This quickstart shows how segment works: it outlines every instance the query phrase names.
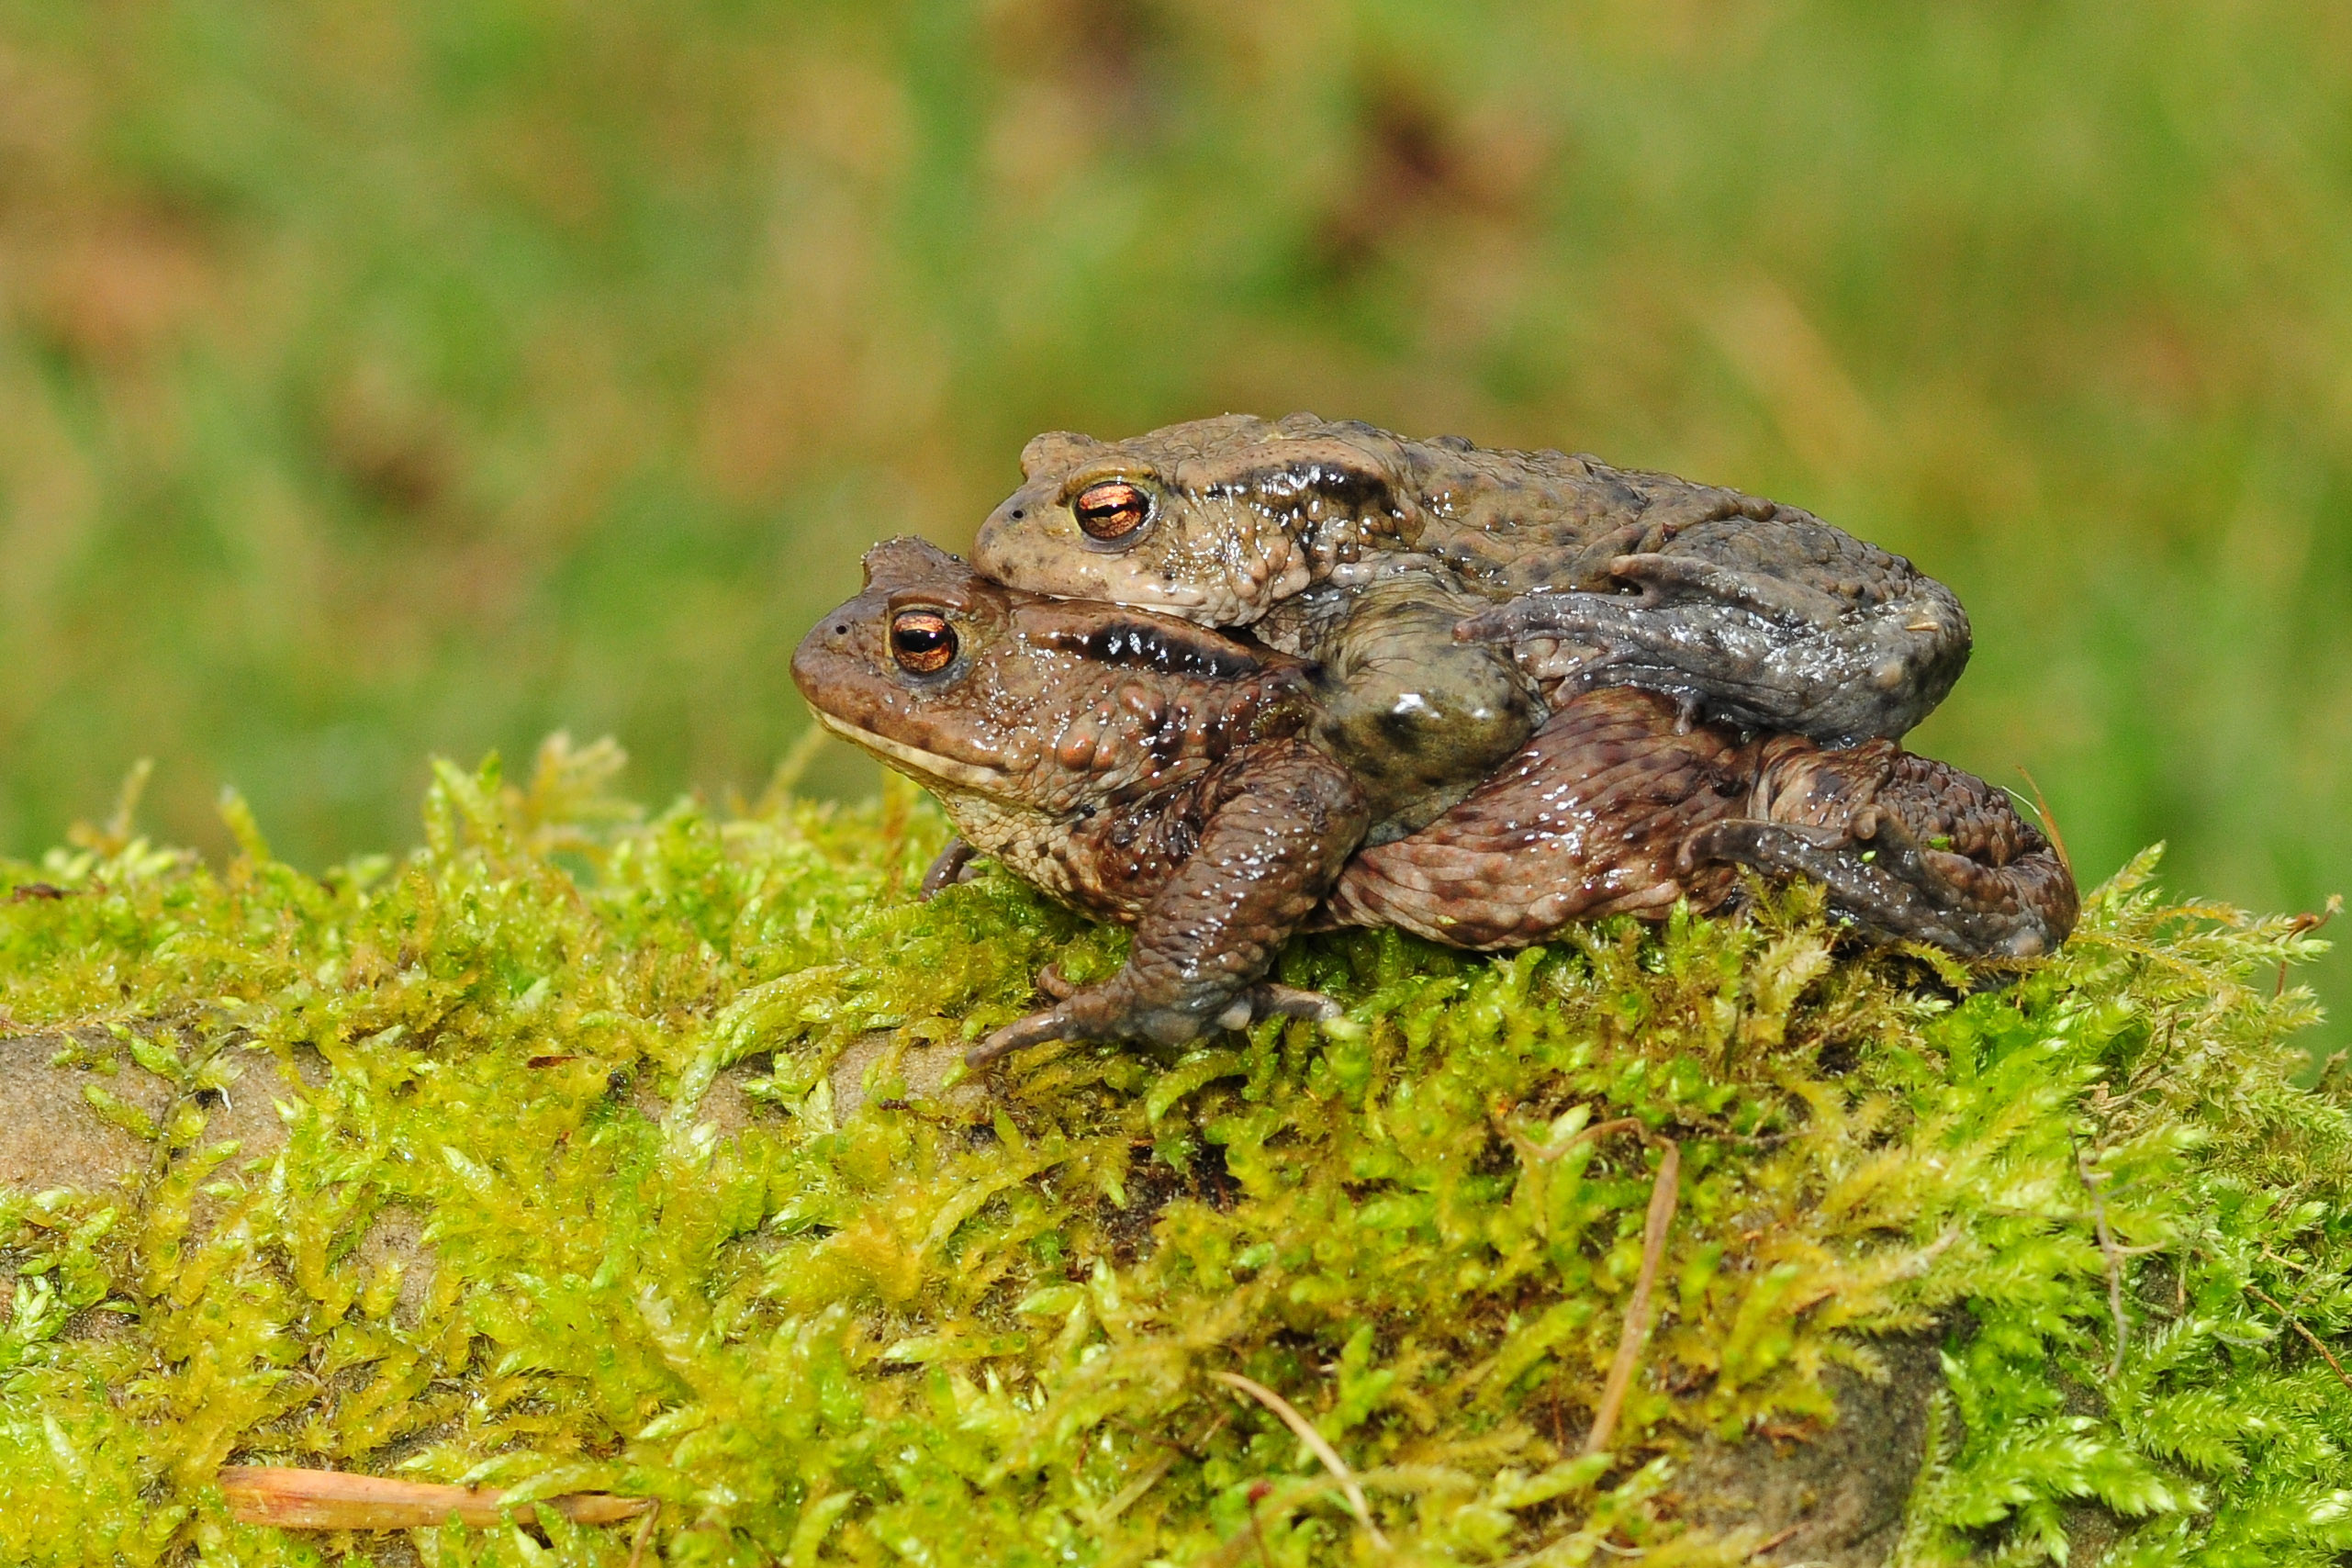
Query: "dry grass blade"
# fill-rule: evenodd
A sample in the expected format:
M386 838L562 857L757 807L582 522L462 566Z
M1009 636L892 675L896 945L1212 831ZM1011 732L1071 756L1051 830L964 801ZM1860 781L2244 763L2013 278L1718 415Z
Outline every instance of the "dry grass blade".
M2070 877L2073 873L2070 856L2055 817L2037 782L2027 769L2020 765L2018 771L2032 790L2036 812L2061 864Z
M575 1494L532 1502L503 1503L504 1494L495 1489L409 1482L333 1471L261 1466L226 1466L217 1478L238 1521L286 1529L374 1530L433 1527L454 1515L469 1526L498 1525L509 1512L529 1519L543 1506L578 1524L611 1524L646 1514L655 1506L655 1500L602 1494Z
M1679 1148L1673 1140L1663 1140L1664 1150L1647 1211L1642 1260L1623 1327L1618 1350L1605 1385L1603 1394L1583 1451L1587 1454L1604 1451L1611 1440L1651 1327L1651 1299L1667 1234L1678 1204Z
M1377 1548L1386 1551L1390 1544L1371 1517L1365 1496L1351 1470L1324 1438L1292 1405L1266 1385L1238 1373L1216 1371L1212 1377L1258 1401L1282 1420L1336 1479L1351 1509Z

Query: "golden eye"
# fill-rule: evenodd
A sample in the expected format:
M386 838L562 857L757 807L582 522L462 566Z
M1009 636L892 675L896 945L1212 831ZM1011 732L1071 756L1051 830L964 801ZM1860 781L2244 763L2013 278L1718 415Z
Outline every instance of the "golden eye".
M931 674L945 668L957 656L958 637L945 617L935 610L911 610L899 613L892 621L890 638L893 656L901 666L915 674Z
M1071 507L1081 528L1090 538L1105 543L1119 542L1136 534L1151 518L1151 498L1146 491L1132 483L1114 480L1092 484L1079 494Z

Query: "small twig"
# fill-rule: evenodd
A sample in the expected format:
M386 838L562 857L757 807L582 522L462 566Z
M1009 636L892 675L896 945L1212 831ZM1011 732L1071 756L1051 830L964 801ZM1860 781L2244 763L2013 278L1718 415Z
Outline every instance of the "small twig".
M2263 1255L2286 1267L2293 1268L2305 1276L2299 1287L2287 1300L2287 1308L2290 1313L2300 1308L2313 1293L2331 1282L2331 1276L2323 1272L2314 1272L2309 1265L2297 1265L2293 1261L2275 1253L2266 1245L2262 1249Z
M652 1507L646 1511L634 1535L627 1568L640 1568L644 1554L650 1540L660 1511L660 1499L655 1499Z
M508 1504L501 1492L488 1488L420 1483L326 1470L258 1466L223 1466L217 1475L233 1518L245 1523L308 1529L384 1529L432 1528L454 1514L464 1524L497 1526L510 1510L521 1518L535 1518L537 1508L549 1508L578 1524L610 1524L648 1513L657 1506L655 1500L589 1492Z
M2327 1347L2290 1313L2265 1292L2249 1283L2246 1288L2255 1297L2272 1308L2325 1360L2339 1380L2352 1389L2352 1377Z
M1802 1527L1803 1520L1789 1525L1766 1540L1754 1549L1755 1555L1760 1556L1776 1549L1795 1536Z
M1323 1436L1284 1398L1262 1383L1238 1373L1219 1371L1211 1373L1212 1378L1257 1400L1282 1419L1337 1480L1350 1508L1369 1534L1375 1546L1385 1552L1390 1545L1371 1516L1366 1499L1352 1472Z
M1588 1455L1607 1449L1629 1391L1651 1326L1651 1295L1678 1200L1679 1147L1667 1138L1647 1212L1642 1259L1635 1287L1629 1304L1617 1353L1583 1451Z
M2107 1278L2109 1300L2115 1331L2114 1347L2107 1374L2111 1381L2121 1373L2129 1327L2123 1299L2121 1258L2108 1222L2098 1176L2090 1168L2087 1154L2078 1146L2076 1150L2078 1175L2090 1196L2097 1238L2102 1253Z

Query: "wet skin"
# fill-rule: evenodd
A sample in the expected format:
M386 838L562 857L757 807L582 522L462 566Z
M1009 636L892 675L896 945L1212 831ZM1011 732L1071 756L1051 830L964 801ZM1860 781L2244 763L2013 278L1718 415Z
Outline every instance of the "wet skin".
M1392 924L1462 947L1511 947L1542 940L1568 922L1619 912L1660 917L1681 898L1713 908L1735 895L1740 864L1820 878L1835 907L1869 938L1928 940L1966 955L2031 956L2054 946L2073 924L2074 887L2055 855L1999 790L1884 742L1835 750L1787 734L1754 740L1728 726L1687 723L1671 697L1618 686L1572 695L1484 779L1420 829L1368 845L1387 778L1368 786L1322 744L1316 667L1292 655L1165 617L1002 588L926 543L895 539L868 553L866 591L819 623L795 652L794 679L827 725L934 790L963 834L925 886L955 878L974 850L1081 911L1136 927L1129 958L1120 972L995 1032L971 1054L976 1062L1055 1037L1179 1040L1271 1014L1328 1015L1328 1001L1263 980L1280 944L1299 928Z
M1943 699L1967 662L1969 623L1951 591L1896 557L1794 508L1657 473L1618 469L1587 456L1480 449L1459 438L1410 440L1362 424L1297 415L1272 421L1238 415L1182 423L1114 443L1061 431L1036 437L1022 454L1025 483L983 523L973 555L981 575L1027 590L1158 609L1209 626L1258 626L1260 638L1296 652L1279 608L1323 586L1346 589L1403 576L1463 602L1460 637L1490 644L1551 699L1604 685L1630 684L1674 696L1692 715L1842 744L1901 736ZM1384 693L1326 693L1338 727L1368 731ZM1442 660L1438 640L1415 637L1422 659Z

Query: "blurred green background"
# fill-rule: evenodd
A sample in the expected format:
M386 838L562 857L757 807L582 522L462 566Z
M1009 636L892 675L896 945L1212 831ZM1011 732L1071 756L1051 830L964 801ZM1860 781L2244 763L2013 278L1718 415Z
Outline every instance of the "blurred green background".
M785 666L804 626L855 586L860 547L902 530L962 546L1041 428L1116 434L1224 409L1356 416L1410 432L1586 450L1790 499L1916 559L1961 592L1978 633L1974 668L1913 744L2007 783L2032 769L2089 880L2166 838L2173 886L2272 908L2310 908L2352 875L2352 11L2310 4L1708 0L1495 4L1087 0L780 5L741 0L0 0L0 851L28 854L107 806L133 758L158 759L146 820L164 836L218 849L220 786L245 790L281 851L307 864L412 840L427 754L520 756L554 727L625 743L634 793L754 791L808 722ZM864 791L873 774L836 747L810 774L821 789ZM2322 977L2343 1012L2352 963Z

